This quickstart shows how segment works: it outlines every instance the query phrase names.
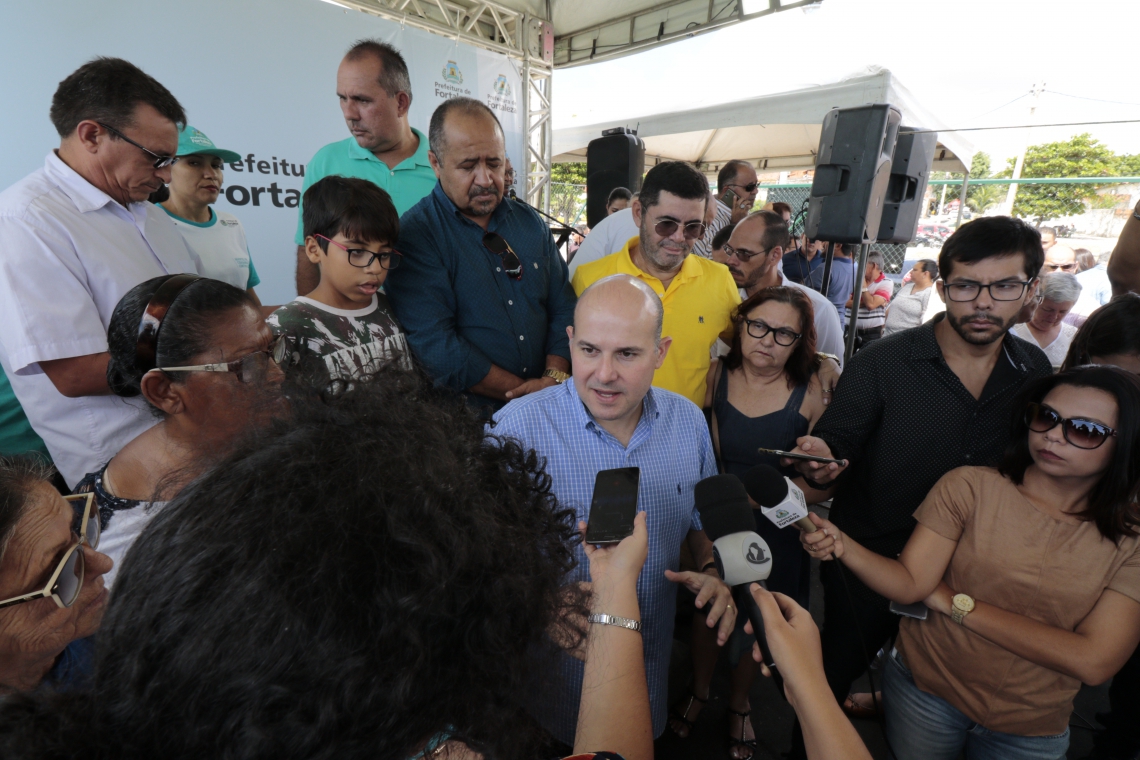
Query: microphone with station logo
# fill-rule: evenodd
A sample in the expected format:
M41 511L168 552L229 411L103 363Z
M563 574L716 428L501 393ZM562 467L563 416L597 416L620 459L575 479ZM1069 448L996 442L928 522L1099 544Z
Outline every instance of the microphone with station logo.
M770 465L758 464L749 469L741 479L748 495L761 507L761 512L780 529L793 524L803 532L811 533L819 529L809 519L806 501L801 489Z
M696 484L694 492L695 503L707 536L713 543L714 560L719 574L726 584L732 588L734 598L740 611L748 615L763 658L781 695L784 695L783 679L777 670L767 643L762 613L749 589L750 583L757 583L766 588L765 581L771 573L772 559L768 545L755 531L753 512L748 500L748 494L740 480L733 475L718 475L703 479Z

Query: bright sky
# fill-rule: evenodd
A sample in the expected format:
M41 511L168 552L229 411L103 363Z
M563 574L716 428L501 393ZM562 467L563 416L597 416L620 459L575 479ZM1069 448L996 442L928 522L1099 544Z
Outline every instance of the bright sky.
M876 65L891 70L901 84L948 127L1021 126L1028 121L1033 83L1044 82L1046 92L1038 100L1036 123L1140 119L1140 69L1137 65L1135 33L1140 16L1137 0L893 0L824 0L822 6L779 13L617 60L556 71L554 83L554 128L573 122L584 124L729 101L834 81ZM1031 143L1061 140L1086 130L1119 153L1140 153L1140 122L1134 124L1033 129ZM1025 129L966 132L976 149L990 152L995 168L1025 145Z

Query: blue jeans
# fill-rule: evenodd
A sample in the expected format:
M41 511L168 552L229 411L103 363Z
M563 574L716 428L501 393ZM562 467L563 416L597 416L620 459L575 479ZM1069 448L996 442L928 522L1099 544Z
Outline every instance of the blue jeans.
M915 684L911 673L902 662L897 650L892 650L887 658L883 678L883 697L887 737L896 760L954 760L964 748L967 760L1065 760L1069 742L1069 730L1054 736L1021 736L989 730L973 721L943 699L920 690Z

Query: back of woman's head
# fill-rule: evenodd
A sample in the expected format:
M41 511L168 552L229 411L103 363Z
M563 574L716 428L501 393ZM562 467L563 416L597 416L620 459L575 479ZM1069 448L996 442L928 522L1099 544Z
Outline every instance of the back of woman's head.
M444 729L499 758L525 757L534 749L536 733L519 725L546 631L569 611L584 612L581 596L562 596L562 578L573 565L573 512L559 510L533 451L487 439L477 419L460 402L410 375L383 369L374 380L323 402L295 400L291 418L256 436L188 487L157 516L123 563L100 635L92 698L87 706L64 705L65 735L82 730L87 757L400 758L413 754L418 744Z
M1023 482L1025 471L1033 462L1028 438L1029 430L1025 414L1027 404L1040 402L1059 385L1100 390L1110 395L1117 401L1116 435L1111 438L1114 450L1107 468L1089 494L1089 507L1079 516L1096 523L1100 533L1113 542L1124 536L1136 535L1140 517L1140 377L1119 368L1105 365L1089 365L1062 371L1058 374L1036 380L1027 385L1014 405L1011 438L999 470L1017 484Z
M224 320L226 314L237 308L257 306L251 296L244 290L217 280L202 277L186 286L178 293L162 321L156 347L156 366L187 366L191 359L210 348L213 329ZM107 371L108 384L114 394L124 397L133 397L141 394L140 383L147 368L140 366L136 352L140 323L148 305L155 293L172 275L165 275L142 282L126 293L115 307L108 329L108 348L110 356Z
M1090 363L1095 357L1102 358L1121 354L1140 355L1140 295L1127 293L1115 297L1108 303L1093 311L1074 337L1062 368L1066 369Z

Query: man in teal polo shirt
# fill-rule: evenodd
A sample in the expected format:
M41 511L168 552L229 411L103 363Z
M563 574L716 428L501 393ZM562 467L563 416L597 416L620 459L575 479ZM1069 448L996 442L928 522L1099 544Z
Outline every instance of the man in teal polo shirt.
M406 63L397 49L387 43L365 39L353 45L342 60L337 72L337 94L351 137L322 147L306 167L302 195L312 184L326 176L339 175L369 180L389 193L398 213L402 214L431 192L437 181L428 158L428 140L424 134L409 127L408 113L412 98L410 79ZM318 268L304 254L301 217L303 209L299 203L298 212L296 285L299 296L315 290L319 280Z

